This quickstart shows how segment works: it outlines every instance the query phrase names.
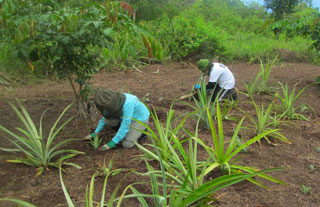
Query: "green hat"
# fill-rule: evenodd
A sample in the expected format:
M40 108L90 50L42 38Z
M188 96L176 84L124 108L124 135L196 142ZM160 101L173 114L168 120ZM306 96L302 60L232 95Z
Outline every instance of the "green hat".
M95 104L98 109L105 118L110 119L116 119L121 117L122 115L122 108L126 98L124 94L105 89L98 89L95 94L94 99Z
M208 66L210 62L208 59L202 59L200 60L199 60L197 64L198 68L201 72L205 73Z

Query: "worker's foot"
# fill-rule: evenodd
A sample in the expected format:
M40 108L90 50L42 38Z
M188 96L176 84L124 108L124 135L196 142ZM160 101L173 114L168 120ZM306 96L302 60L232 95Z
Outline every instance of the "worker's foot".
M142 134L138 139L138 143L144 142L147 138L148 136L146 134L142 133ZM147 129L144 130L147 131Z

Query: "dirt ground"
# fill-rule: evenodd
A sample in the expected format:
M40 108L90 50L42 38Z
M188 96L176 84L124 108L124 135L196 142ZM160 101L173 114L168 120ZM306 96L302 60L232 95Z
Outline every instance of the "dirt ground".
M241 164L258 167L262 169L274 167L286 167L287 170L278 171L270 174L287 183L289 185L281 185L265 182L270 189L266 190L258 187L248 182L244 182L219 191L216 195L221 199L214 205L226 207L286 207L315 207L320 206L320 158L316 148L320 146L320 88L311 84L320 73L320 68L311 64L301 63L281 63L274 68L271 74L270 86L279 87L278 82L287 83L290 88L299 81L298 89L307 86L298 104L308 104L314 109L314 113L309 111L303 113L310 118L310 121L293 121L295 125L283 126L283 134L288 137L292 144L279 143L275 146L264 142L250 146L247 153L242 154ZM159 117L163 120L172 100L176 97L189 93L192 87L197 81L200 74L196 69L189 65L180 63L172 63L165 65L152 65L139 70L111 73L101 72L95 75L93 82L95 87L101 87L110 88L118 91L133 93L143 100L149 99L148 106L153 107L158 111ZM11 129L21 124L7 102L18 98L27 109L34 121L38 124L43 111L48 110L44 118L44 132L47 133L61 111L74 100L71 88L67 82L55 82L48 81L31 86L20 86L9 90L2 88L0 92L0 124ZM60 182L58 169L50 169L38 177L35 176L36 168L20 164L14 164L5 162L12 154L0 151L0 197L10 197L27 201L41 207L57 206L67 206ZM84 206L86 187L97 168L104 160L109 161L114 154L114 167L132 169L142 172L147 171L144 162L134 158L142 153L138 148L126 149L120 147L106 152L94 151L87 143L76 141L63 148L83 151L86 154L73 157L71 161L78 164L83 168L79 170L71 167L66 167L67 173L63 174L65 184L76 206ZM96 123L85 121L73 120L58 136L55 141L57 142L67 138L81 138L93 131ZM228 65L236 77L236 85L240 91L244 90L243 81L248 81L252 75L259 70L260 65L248 65L244 63ZM240 94L238 106L249 113L253 113L254 109L245 95ZM275 98L267 93L254 96L258 104L269 104ZM108 197L124 174L120 174L108 180L107 191ZM149 180L131 173L123 182L121 189L133 182ZM97 177L95 185L95 199L99 201L104 177ZM231 136L236 123L224 120L225 134ZM207 142L211 140L210 132L201 128L198 136ZM181 103L176 103L173 108L179 113L191 110ZM9 142L0 133L0 147L6 147L10 146ZM122 206L140 206L134 198L125 202ZM305 196L301 191L302 184L311 188L311 194ZM115 133L110 129L105 129L105 136L111 137ZM75 115L75 109L71 109L65 116L65 118ZM185 127L194 128L194 122L190 121ZM238 110L234 109L233 113L238 116L243 116ZM139 190L150 193L150 189L140 187ZM251 133L244 133L244 139L249 137ZM314 170L310 170L310 165L315 166ZM145 144L151 141L146 139ZM153 126L152 120L149 125ZM204 150L201 154L205 154Z

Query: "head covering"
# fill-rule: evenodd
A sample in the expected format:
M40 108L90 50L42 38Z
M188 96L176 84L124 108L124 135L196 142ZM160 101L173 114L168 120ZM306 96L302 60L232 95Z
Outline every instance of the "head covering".
M199 60L197 64L198 68L201 72L205 73L208 66L210 62L208 59L202 59L200 60Z
M202 59L198 61L197 66L198 64L198 68L203 74L204 72L204 74L209 76L211 72L213 65L213 63L207 59Z
M122 108L126 98L124 94L105 89L98 89L95 94L94 99L95 104L98 109L105 118L110 119L116 119L121 117L122 115Z

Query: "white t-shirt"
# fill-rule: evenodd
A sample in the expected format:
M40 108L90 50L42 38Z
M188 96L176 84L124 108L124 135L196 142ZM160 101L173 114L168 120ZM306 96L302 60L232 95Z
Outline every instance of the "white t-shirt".
M228 90L233 88L235 85L235 79L231 71L224 65L220 63L213 63L213 66L209 76L209 82L217 82L217 83L221 88L226 89Z

